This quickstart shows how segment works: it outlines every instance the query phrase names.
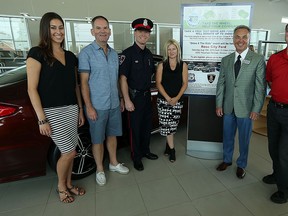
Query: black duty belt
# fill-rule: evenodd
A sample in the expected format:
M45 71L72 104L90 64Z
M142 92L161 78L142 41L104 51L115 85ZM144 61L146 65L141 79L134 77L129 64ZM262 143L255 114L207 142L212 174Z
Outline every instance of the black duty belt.
M286 108L284 109L288 108L288 104L287 104L276 102L275 101L271 99L272 100L270 100L273 105L277 108L282 108L280 109Z
M150 90L138 90L129 88L129 93L131 97L132 95L132 98L135 98L137 96L146 96L150 95Z

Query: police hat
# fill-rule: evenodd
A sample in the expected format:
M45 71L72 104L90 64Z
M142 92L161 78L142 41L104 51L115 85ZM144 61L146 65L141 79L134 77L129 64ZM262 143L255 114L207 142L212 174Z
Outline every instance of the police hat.
M153 27L153 23L150 19L144 18L139 18L135 20L132 23L132 28L135 30L146 30L150 32L151 32L151 30Z

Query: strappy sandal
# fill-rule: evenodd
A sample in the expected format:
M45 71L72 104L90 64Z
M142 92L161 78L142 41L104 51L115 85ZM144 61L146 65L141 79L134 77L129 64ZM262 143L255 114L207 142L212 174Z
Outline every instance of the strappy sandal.
M82 196L86 193L85 189L74 185L73 184L71 188L68 188L67 186L68 191L73 194L77 196Z
M74 202L74 200L73 196L69 195L68 191L67 190L61 191L58 189L56 189L56 191L59 195L59 198L61 202L66 203L70 203ZM65 195L64 199L63 197L62 199L61 194L62 196Z

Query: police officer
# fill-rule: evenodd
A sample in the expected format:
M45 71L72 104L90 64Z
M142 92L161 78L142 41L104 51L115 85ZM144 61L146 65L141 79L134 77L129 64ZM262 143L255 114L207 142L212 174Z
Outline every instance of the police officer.
M134 168L141 172L144 168L142 161L141 162L142 157L152 160L156 160L158 156L150 152L149 143L150 145L150 136L152 125L152 111L150 87L151 87L151 77L155 70L154 68L153 57L151 51L147 49L146 44L150 37L150 33L153 26L153 22L146 18L138 18L132 22L132 27L134 30L134 35L135 41L133 45L125 50L123 52L120 56L120 84L125 103L125 107L128 112L129 136L130 138L131 154L134 164Z

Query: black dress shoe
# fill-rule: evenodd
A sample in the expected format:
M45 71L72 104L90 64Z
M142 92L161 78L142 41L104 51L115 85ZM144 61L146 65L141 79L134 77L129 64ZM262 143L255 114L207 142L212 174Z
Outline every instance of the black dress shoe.
M273 172L272 174L264 176L262 179L263 182L267 184L276 184L276 178Z
M273 194L272 195L270 198L272 202L279 204L282 204L287 202L287 198L283 192L282 191L278 191Z
M144 169L144 167L142 161L134 161L134 168L139 171L143 171Z
M246 173L245 169L238 167L237 166L236 176L241 179L243 179L245 177Z
M147 159L154 160L158 159L158 156L157 155L150 152L148 153L146 153L145 156Z
M216 169L218 171L223 171L227 169L229 165L230 166L233 164L231 163L221 162L223 163L220 163Z

